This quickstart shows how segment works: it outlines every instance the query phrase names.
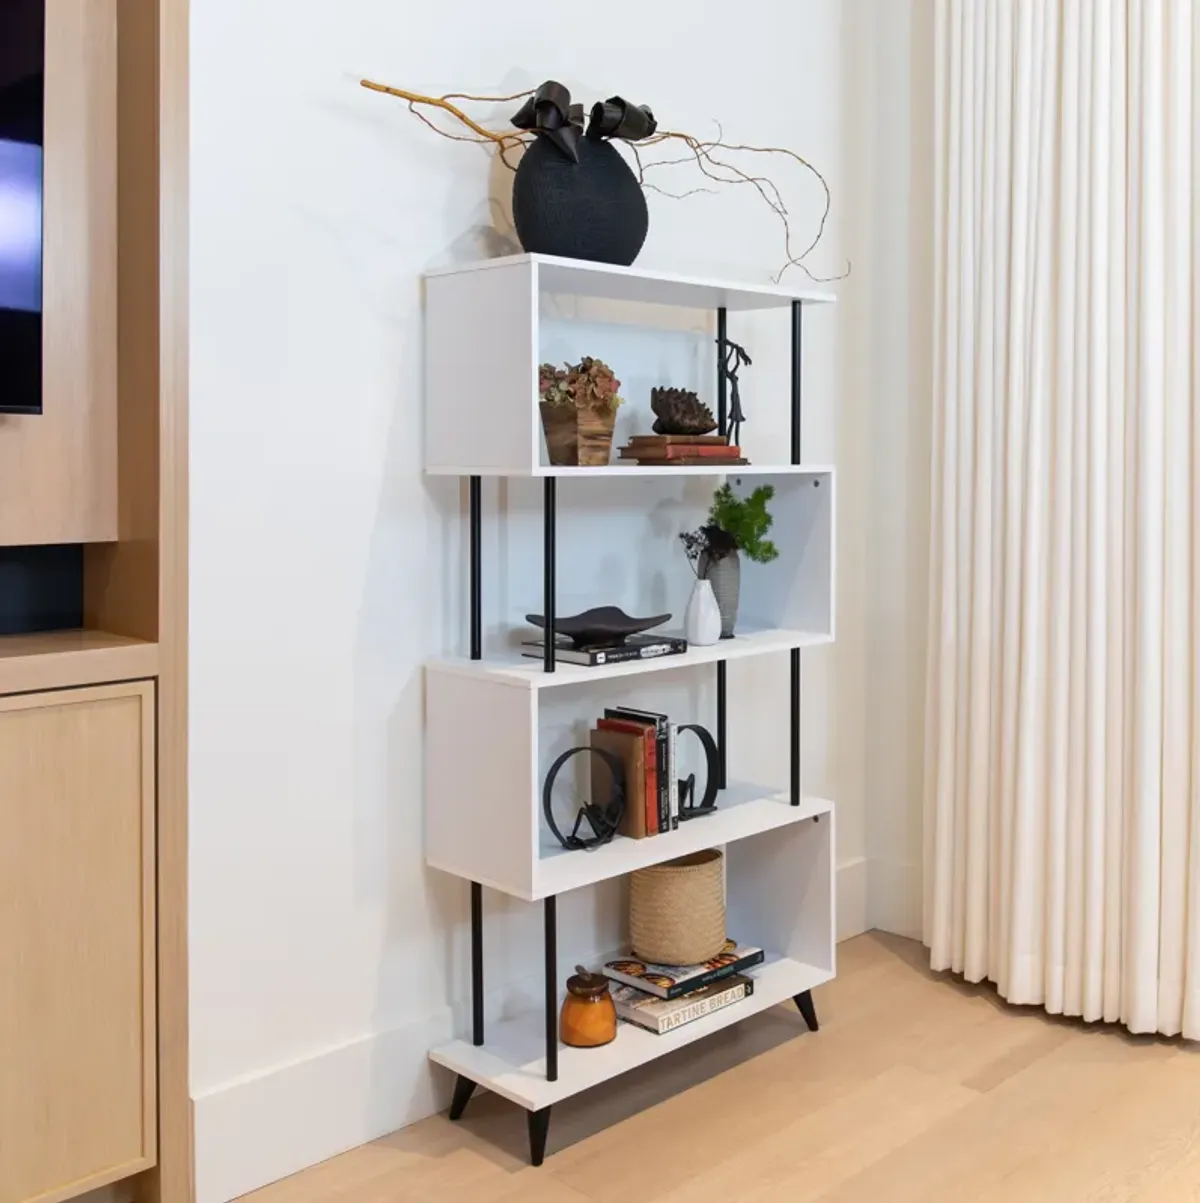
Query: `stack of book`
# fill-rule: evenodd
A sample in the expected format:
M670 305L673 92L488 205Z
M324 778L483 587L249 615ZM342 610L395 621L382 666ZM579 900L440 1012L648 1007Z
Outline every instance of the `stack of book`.
M654 633L623 636L619 641L578 646L570 637L558 636L555 642L555 662L594 667L681 654L687 651L688 644L685 638ZM544 654L544 640L527 640L522 642L522 655L531 658L542 659Z
M724 949L717 957L701 965L680 967L651 964L634 956L612 959L600 971L617 984L612 996L619 1017L660 1035L752 996L755 982L745 971L764 962L764 950L739 945L728 939Z
M679 825L679 793L675 761L677 725L665 715L626 707L607 708L591 733L591 745L612 753L623 764L626 788L625 807L619 832L628 838L641 839L675 830ZM608 797L611 791L610 770L603 758L592 756L592 797Z
M652 435L632 435L629 442L619 453L621 460L634 461L640 465L673 466L706 465L743 465L750 462L742 456L740 447L729 444L727 437L720 435Z

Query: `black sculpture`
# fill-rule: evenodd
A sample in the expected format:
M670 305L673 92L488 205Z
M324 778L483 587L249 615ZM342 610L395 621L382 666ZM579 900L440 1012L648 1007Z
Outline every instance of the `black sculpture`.
M620 759L605 749L589 746L572 747L558 757L550 768L544 783L542 797L543 811L548 827L563 847L569 850L590 850L608 843L617 832L624 814L626 802L626 787L624 767ZM571 758L582 753L590 753L600 758L608 766L611 782L610 796L604 804L584 802L576 815L574 824L569 835L564 836L554 817L552 796L553 786L559 771ZM592 836L581 835L579 831L586 820L592 831Z
M739 344L728 339L724 341L725 350L725 360L720 366L721 374L729 385L729 412L728 419L729 437L731 445L740 445L740 428L745 419L741 404L738 372L742 366L752 366L752 360L744 348ZM722 341L718 339L718 347L722 346Z
M658 125L649 107L632 105L618 96L595 104L585 133L583 129L583 106L571 102L569 90L557 81L546 81L521 106L512 119L513 126L538 134L517 166L513 190L514 226L526 251L629 266L639 254L648 230L648 212L644 194L637 178L609 140L637 141L654 135Z
M707 769L704 795L699 802L695 802L696 782L694 773L678 781L679 801L679 817L681 822L715 813L717 807L716 798L720 785L720 757L714 737L703 727L697 724L683 724L678 729L679 734L689 731L697 735L704 751Z
M651 389L651 407L656 416L653 426L654 433L664 435L704 435L716 430L718 424L711 412L699 399L696 393L686 389L657 387Z

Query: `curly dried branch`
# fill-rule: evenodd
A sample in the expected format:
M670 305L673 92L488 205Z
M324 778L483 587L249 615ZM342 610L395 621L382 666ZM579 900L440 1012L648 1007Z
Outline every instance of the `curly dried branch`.
M661 130L638 144L626 143L634 162L638 183L645 189L676 200L703 193L712 195L717 190L702 186L675 193L648 182L645 175L652 169L694 162L703 176L717 184L751 186L783 225L786 262L773 278L778 282L789 267L796 267L817 282L843 277L818 277L802 262L819 244L825 232L832 206L832 193L824 176L810 161L788 148L726 143L721 125L716 121L717 138L702 140L681 131ZM511 171L517 169L507 154L531 140L530 133L490 130L473 119L453 102L504 103L523 99L532 94L532 89L505 96L488 96L460 93L430 96L363 79L362 87L402 99L413 114L432 130L449 140L495 146L502 161ZM799 254L795 251L789 211L778 186L768 177L751 173L726 160L725 154L785 155L817 178L824 194L824 205L814 236ZM669 142L680 142L689 150L686 155L647 162L642 159L645 148L661 146ZM421 107L444 111L463 124L474 136L452 133L436 125Z

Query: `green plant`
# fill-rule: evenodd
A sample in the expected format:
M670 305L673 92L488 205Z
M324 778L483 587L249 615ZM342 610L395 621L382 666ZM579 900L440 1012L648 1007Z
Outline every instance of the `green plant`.
M701 558L705 556L710 560L720 559L734 551L741 550L753 562L766 563L776 559L779 553L775 544L765 537L774 522L766 507L774 495L774 487L769 485L758 486L747 498L739 498L727 482L715 491L706 524L694 532L686 532L680 536L694 570L698 571Z
M539 394L542 402L552 405L573 405L577 408L588 408L604 411L614 410L624 402L618 393L621 383L608 366L598 359L584 357L579 364L558 368L549 363L541 364L539 370Z

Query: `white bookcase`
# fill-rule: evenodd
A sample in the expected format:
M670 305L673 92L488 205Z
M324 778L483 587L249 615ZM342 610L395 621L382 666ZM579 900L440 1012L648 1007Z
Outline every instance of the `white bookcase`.
M834 976L834 804L800 792L800 652L834 640L836 479L833 467L801 460L801 335L804 308L833 301L830 295L781 287L747 285L521 254L447 269L426 276L426 471L470 478L471 655L430 661L426 669L425 849L428 865L472 883L472 1031L430 1054L457 1075L451 1118L460 1117L475 1087L488 1088L528 1110L532 1161L541 1164L552 1104L772 1006L794 999L811 1028L817 1027L810 991ZM630 477L726 477L742 490L768 481L775 486L773 536L781 555L768 569L745 574L736 638L660 660L585 668L522 658L518 647L486 645L482 612L481 477L542 479L541 610L553 623L557 594L558 488L586 491L599 481ZM562 468L548 464L536 395L539 363L544 359L542 317L548 298L567 298L572 306L633 307L652 339L655 320L685 309L715 316L719 345L730 313L775 310L791 334L791 383L769 390L756 378L756 405L784 409L793 435L777 461L742 466ZM624 1024L613 1043L601 1049L560 1048L556 1030L564 969L598 950L558 947L556 898L699 849L724 846L729 931L769 950L750 999L661 1037ZM585 743L590 720L629 692L645 707L668 680L692 699L716 676L716 712L677 715L713 729L728 776L714 815L681 824L679 830L638 841L619 837L595 851L566 851L553 838L542 818L541 789L548 762L564 745ZM540 1008L491 1022L484 1013L482 891L485 887L543 906L545 914L545 996ZM789 786L756 784L754 757L734 757L727 729L727 665L787 654L791 689L765 710L790 754ZM462 732L473 733L468 755Z

